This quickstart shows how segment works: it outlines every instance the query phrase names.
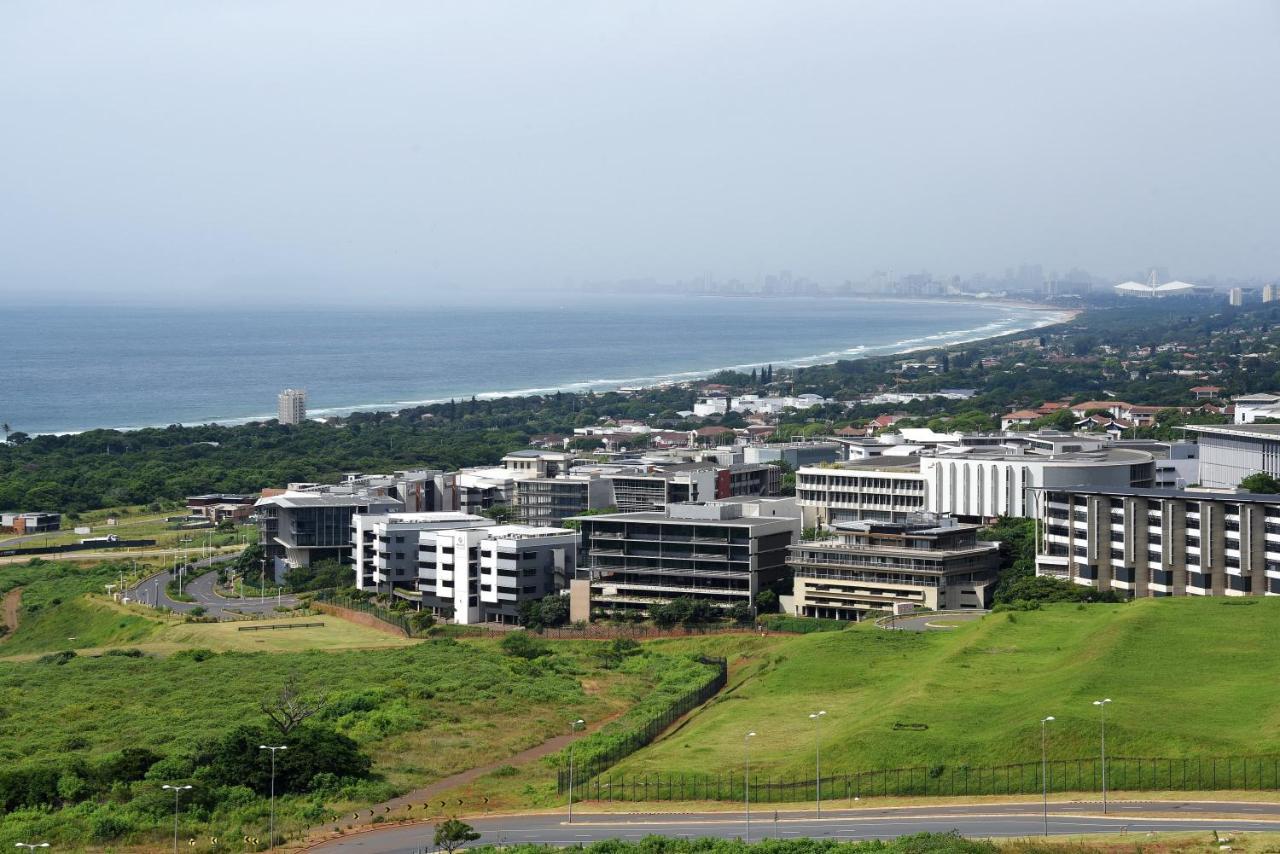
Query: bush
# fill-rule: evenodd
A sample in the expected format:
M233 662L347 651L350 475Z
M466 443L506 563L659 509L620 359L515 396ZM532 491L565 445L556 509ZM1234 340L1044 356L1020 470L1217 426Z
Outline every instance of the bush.
M724 617L723 612L713 604L705 600L688 597L679 597L665 604L650 606L650 615L656 625L666 628L679 624L690 626L718 622Z
M197 776L214 785L225 786L244 785L264 796L270 792L271 760L269 752L261 749L261 744L284 744L288 749L276 753L276 794L307 792L317 777L327 774L337 778L363 778L368 776L371 762L352 739L328 727L309 724L295 729L283 738L276 732L267 732L260 728L244 726L236 728L200 751L196 758Z
M107 842L123 836L129 833L134 829L132 823L115 809L109 806L104 806L94 813L90 822L90 830L92 838L95 842Z
M505 654L524 659L531 660L547 654L548 649L545 643L536 639L525 631L516 630L507 633L499 645Z
M111 649L104 652L104 656L139 658L144 656L143 650L135 648L126 648L122 649Z
M65 665L78 656L74 650L64 650L59 652L43 655L36 662L43 664Z
M202 662L215 657L218 654L212 650L205 648L193 648L182 650L174 654L170 660L188 660L196 662Z
M203 617L208 611L202 606L197 605L196 607L190 609L187 613L193 617Z

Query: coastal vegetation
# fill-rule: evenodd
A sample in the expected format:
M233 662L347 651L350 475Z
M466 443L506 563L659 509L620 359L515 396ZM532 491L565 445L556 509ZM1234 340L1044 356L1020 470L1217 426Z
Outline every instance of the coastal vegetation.
M688 386L667 386L631 393L556 394L451 402L387 413L358 413L333 422L285 426L270 422L236 426L180 426L132 431L96 430L74 435L30 437L16 425L8 443L0 443L0 507L71 512L172 500L203 492L250 492L291 481L333 479L346 470L382 471L413 466L452 468L491 463L540 434L570 435L574 427L599 423L602 418L641 418L656 426L685 429L738 417L736 413L706 421L685 419L679 413L691 409L698 391ZM994 429L1002 411L1065 397L1082 400L1108 396L1171 408L1141 434L1173 438L1181 424L1221 420L1221 415L1180 413L1172 407L1194 403L1186 377L1178 373L1192 360L1215 371L1214 381L1229 394L1280 388L1280 361L1273 355L1280 340L1280 305L1266 304L1230 309L1217 302L1191 299L1102 305L1056 327L912 354L912 363L933 360L935 369L903 368L901 355L843 361L828 365L747 373L727 372L708 378L739 391L782 394L811 392L848 399L886 389L927 393L944 388L972 388L977 394L966 400L925 399L893 406L915 424L945 429ZM863 423L883 411L883 405L827 406L788 412L777 427L777 436L822 434L842 425ZM1150 353L1135 362L1122 356L1132 348L1148 348Z

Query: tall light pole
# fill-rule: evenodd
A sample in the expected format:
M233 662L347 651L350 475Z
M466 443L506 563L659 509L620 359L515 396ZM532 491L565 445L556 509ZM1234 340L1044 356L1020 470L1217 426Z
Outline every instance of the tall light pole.
M825 710L809 714L809 718L815 722L815 771L816 793L816 811L817 817L821 817L821 776L820 753L820 722L822 718L826 714Z
M1107 801L1108 784L1107 775L1106 746L1105 736L1106 732L1106 724L1105 711L1106 705L1113 701L1109 698L1093 701L1093 705L1099 707L1101 715L1101 770L1102 792L1102 805L1104 816L1108 808Z
M745 841L750 844L750 774L749 751L749 739L756 736L755 731L750 731L744 735L744 801L745 807L746 829Z
M168 790L173 790L175 799L174 816L174 829L173 846L174 854L178 854L178 827L179 805L179 796L182 791L192 789L192 785L174 785L164 784L161 789Z
M1047 723L1056 720L1052 715L1040 720L1042 733L1042 789L1044 824L1044 834L1047 838L1049 832L1047 800Z
M571 723L571 738L569 744L569 769L568 792L568 823L572 823L573 819L573 792L574 774L573 751L573 738L580 726L585 727L585 721L582 719L577 719Z
M269 846L270 850L274 850L274 784L276 768L276 755L277 751L288 749L287 746L281 745L276 746L260 745L260 749L271 751L270 803L269 834Z
M46 842L38 843L27 843L17 842L14 846L26 849L30 852L40 848L46 848L50 847L50 844Z

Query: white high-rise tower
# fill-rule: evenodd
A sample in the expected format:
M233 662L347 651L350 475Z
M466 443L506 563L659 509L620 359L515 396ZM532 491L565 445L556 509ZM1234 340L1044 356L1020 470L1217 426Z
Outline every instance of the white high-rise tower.
M278 421L282 424L298 424L306 420L306 391L302 389L290 389L283 390L278 396Z

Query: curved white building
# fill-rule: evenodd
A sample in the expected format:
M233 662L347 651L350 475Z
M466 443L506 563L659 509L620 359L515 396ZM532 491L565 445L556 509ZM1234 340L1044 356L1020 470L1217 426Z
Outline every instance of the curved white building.
M1101 487L1151 487L1155 477L1155 460L1153 455L1144 451L1124 449L1105 449L1044 454L1003 447L963 447L920 459L920 470L926 485L926 504L929 512L981 519L1002 516L1027 517L1034 515L1032 488L1086 486Z
M1155 284L1154 275L1149 282L1145 283L1130 281L1116 285L1114 289L1117 294L1123 296L1134 296L1152 298L1160 298L1172 296L1186 296L1193 295L1196 290L1196 286L1190 283L1175 280L1161 284Z

